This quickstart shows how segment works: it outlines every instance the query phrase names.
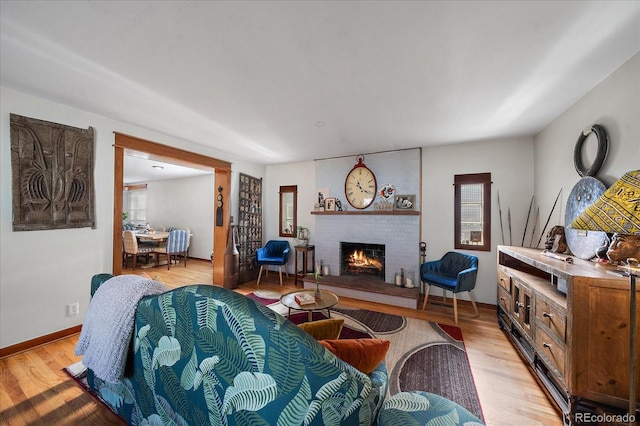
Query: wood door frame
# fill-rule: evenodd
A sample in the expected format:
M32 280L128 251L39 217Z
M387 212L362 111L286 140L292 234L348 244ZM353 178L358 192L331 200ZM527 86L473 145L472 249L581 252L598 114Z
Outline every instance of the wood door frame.
M222 227L214 227L213 244L214 250L212 284L217 283L222 285L224 280L224 254L230 221L230 207L231 163L210 157L173 147L146 140L122 133L114 132L115 137L114 148L114 192L113 227L113 275L120 275L122 271L122 234L123 230L122 217L124 185L124 162L125 150L149 154L155 159L170 162L189 167L196 166L213 169L214 173L214 193L210 195L215 199L217 188L222 186L223 199L228 201L224 203L223 222ZM210 220L215 221L213 212Z

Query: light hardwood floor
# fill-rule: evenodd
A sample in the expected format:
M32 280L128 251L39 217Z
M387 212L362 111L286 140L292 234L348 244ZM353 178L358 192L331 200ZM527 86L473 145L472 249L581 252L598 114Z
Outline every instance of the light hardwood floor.
M122 424L117 417L85 392L63 372L62 368L80 360L73 352L78 338L77 334L27 351L0 359L0 425L99 425ZM541 425L548 426L563 425L560 417L497 324L495 309L486 305L479 308L480 316L474 319L471 305L463 304L460 308L458 326L462 329L464 341L479 397L487 425ZM163 267L132 271L128 269L122 273L144 273L149 277L158 279L171 287L193 284L211 284L211 263L200 260L190 260L187 269L183 265L173 266L170 271ZM348 306L384 312L453 325L452 309L429 304L426 311L401 308L344 298L339 303ZM292 278L285 280L285 285L280 288L277 273L270 273L267 279L262 278L260 288L284 292L296 289ZM257 289L254 281L240 285L237 291L245 294Z

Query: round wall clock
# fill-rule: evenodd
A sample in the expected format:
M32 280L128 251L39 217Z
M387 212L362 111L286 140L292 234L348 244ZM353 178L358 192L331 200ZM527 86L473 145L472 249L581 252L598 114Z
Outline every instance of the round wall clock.
M358 162L347 175L345 181L345 196L350 205L357 209L364 209L370 206L374 201L377 191L377 184L375 175L363 162L363 156L357 156Z

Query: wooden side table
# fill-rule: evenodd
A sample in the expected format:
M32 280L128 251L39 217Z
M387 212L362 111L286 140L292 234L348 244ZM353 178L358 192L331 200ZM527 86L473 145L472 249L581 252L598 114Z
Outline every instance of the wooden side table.
M315 245L308 245L306 246L295 246L295 263L294 261L295 279L294 283L296 286L300 280L301 283L307 273L313 272L315 261ZM302 257L302 269L298 270L298 263L299 253ZM308 256L311 255L311 270L309 270Z
M329 318L331 318L330 309L338 303L339 298L335 293L325 290L320 290L322 295L322 299L318 299L315 303L300 306L295 300L295 294L305 293L314 296L315 294L315 290L297 290L281 296L280 300L283 305L288 308L288 317L291 317L291 309L299 310L308 312L308 320L310 323L313 319L312 315L313 311L321 311L326 310Z

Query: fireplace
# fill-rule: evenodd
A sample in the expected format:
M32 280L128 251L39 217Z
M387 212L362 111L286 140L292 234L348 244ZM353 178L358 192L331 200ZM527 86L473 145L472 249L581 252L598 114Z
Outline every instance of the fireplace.
M376 277L384 281L385 279L385 245L381 244L342 242L340 244L340 275L358 275Z

